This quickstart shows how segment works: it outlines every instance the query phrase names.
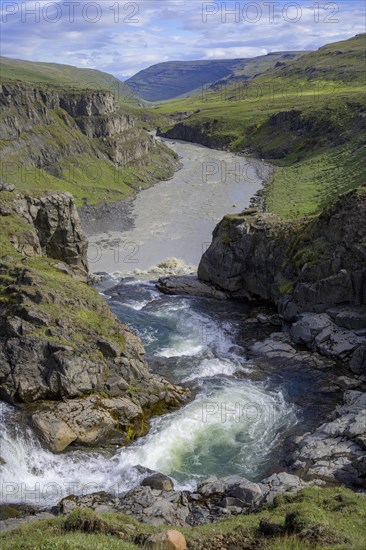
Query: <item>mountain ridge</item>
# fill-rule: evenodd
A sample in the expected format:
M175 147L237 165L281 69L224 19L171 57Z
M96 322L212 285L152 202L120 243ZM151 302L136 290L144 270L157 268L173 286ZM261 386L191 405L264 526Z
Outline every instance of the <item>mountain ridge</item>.
M251 58L238 58L219 60L168 61L156 64L144 69L126 81L126 85L131 86L139 97L147 101L163 101L194 93L203 86L212 84L223 79L238 76L251 78L258 72L264 72L279 62L284 63L302 56L304 52L285 51L287 52L272 52L268 54ZM256 69L251 68L256 63Z

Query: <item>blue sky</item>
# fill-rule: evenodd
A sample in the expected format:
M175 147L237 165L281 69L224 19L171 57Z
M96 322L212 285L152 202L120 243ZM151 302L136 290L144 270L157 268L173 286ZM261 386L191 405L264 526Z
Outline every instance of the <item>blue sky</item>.
M315 49L327 43L348 38L365 31L365 2L361 0L343 0L336 2L299 1L295 2L266 1L262 2L204 2L200 0L138 0L134 1L108 0L25 0L19 1L1 0L2 39L1 55L23 59L61 63L102 70L124 79L155 63L172 60L219 59L256 56L279 50L304 50Z

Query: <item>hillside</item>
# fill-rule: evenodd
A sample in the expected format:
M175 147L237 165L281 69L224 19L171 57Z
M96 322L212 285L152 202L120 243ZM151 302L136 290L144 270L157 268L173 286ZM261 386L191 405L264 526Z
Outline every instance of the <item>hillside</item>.
M248 59L237 59L201 61L179 61L159 63L141 71L125 82L131 86L139 97L149 101L162 101L170 99L200 91L201 86L214 84L218 81L226 82L231 78L248 79L273 67L278 63L286 63L301 56L304 52L278 52Z
M120 80L109 74L98 70L78 68L73 66L53 63L37 62L7 58L0 55L0 75L2 81L11 80L15 80L40 85L50 85L65 88L70 88L96 90L105 90L113 93L117 99L122 103L127 103L135 107L139 101L135 94L134 90Z
M1 139L0 144L1 175L2 183L16 185L18 190L37 194L49 191L67 191L73 194L79 207L86 201L90 204L108 203L123 200L131 196L139 189L171 176L178 165L175 156L170 149L159 143L147 132L141 128L140 112L143 117L148 118L145 111L121 107L114 94L109 91L86 90L48 85L25 83L9 80L2 83L0 90L1 117L0 122Z
M295 62L281 68L276 74L277 77L295 77L308 80L308 81L319 80L323 78L327 81L332 80L337 83L349 84L350 82L366 84L365 58L366 42L366 34L360 34L350 39L325 45L314 52L309 53L305 56Z
M225 88L225 95L220 89L210 88L204 96L198 94L188 100L174 100L159 106L156 111L167 114L176 111L195 110L193 115L171 128L163 128L162 134L168 137L197 142L216 148L228 148L234 151L251 153L269 160L277 166L271 183L265 191L267 208L282 217L295 217L317 213L341 192L349 190L364 182L366 120L365 75L364 51L366 35L362 34L348 40L328 45L305 55L299 59L238 84L231 81Z

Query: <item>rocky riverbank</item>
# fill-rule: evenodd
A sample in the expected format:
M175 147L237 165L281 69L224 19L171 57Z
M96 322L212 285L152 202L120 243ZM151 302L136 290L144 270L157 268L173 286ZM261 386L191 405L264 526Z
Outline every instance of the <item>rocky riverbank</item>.
M199 483L196 492L175 490L172 480L168 477L158 473L150 472L140 485L124 495L109 495L105 493L98 493L80 497L71 496L60 502L59 509L61 513L66 514L80 507L86 507L98 511L113 511L131 515L143 522L154 525L174 525L182 527L189 525L198 525L208 523L234 515L245 514L261 510L265 505L272 502L276 496L285 493L293 493L313 484L321 484L320 482L306 483L297 476L284 473L275 474L257 483L253 483L246 479L238 476L231 476L224 478L211 478Z
M149 479L126 494L98 494L69 497L60 504L60 512L69 513L73 508L86 507L98 511L119 511L153 525L169 522L182 526L201 524L262 509L278 494L300 490L312 483L317 485L342 483L360 491L365 487L365 362L364 271L364 193L363 189L348 195L320 218L307 221L305 227L283 224L273 217L252 210L224 220L215 231L213 243L204 256L199 269L200 281L191 276L161 279L160 290L223 299L242 298L278 306L278 314L261 314L246 320L249 325L276 327L274 332L261 339L257 330L255 340L246 346L248 355L266 363L290 358L306 369L310 363L321 370L341 367L342 373L334 374L333 385L344 392L342 405L312 433L298 434L287 443L286 462L278 468L284 470L256 484L237 476L200 482L196 491L175 490L170 480L156 473L145 472ZM87 245L71 195L59 193L37 198L15 194L13 189L2 190L7 205L1 217L12 224L1 264L1 328L0 377L2 399L17 406L23 422L31 424L52 451L59 452L71 446L107 446L128 442L147 432L149 418L180 406L190 398L189 392L148 371L141 341L113 315L103 299L88 284ZM304 296L305 288L314 298L307 312L298 296ZM2 527L9 528L20 524L9 521ZM293 255L295 245L300 256ZM229 264L226 254L235 260Z
M12 191L8 191L6 219L9 235L3 246L10 252L0 260L1 290L0 315L0 399L19 407L23 422L29 423L40 435L46 445L54 452L60 452L72 444L90 446L128 442L148 431L150 417L177 407L189 399L189 392L151 373L144 359L144 349L141 340L116 318L102 298L88 284L87 240L81 228L79 219L72 196L64 193L50 194L38 199L17 194L12 201Z
M275 306L279 315L260 315L254 322L277 325L281 330L248 346L248 354L274 361L291 357L308 362L315 359L321 368L334 368L334 382L343 392L343 403L312 433L303 434L288 442L286 462L289 469L307 479L319 478L328 483L341 483L364 490L366 482L366 403L365 399L366 379L366 231L366 188L362 187L343 196L318 217L298 222L282 222L273 215L250 209L237 216L226 216L214 230L212 243L203 256L198 271L198 280L194 275L182 277L164 277L157 284L162 292L203 296L222 299L238 299ZM309 350L309 358L304 357L304 347ZM337 366L343 370L343 374L336 374Z

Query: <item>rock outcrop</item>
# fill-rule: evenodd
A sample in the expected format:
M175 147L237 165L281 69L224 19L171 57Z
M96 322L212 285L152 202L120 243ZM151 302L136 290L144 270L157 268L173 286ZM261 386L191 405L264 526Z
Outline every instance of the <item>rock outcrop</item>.
M69 179L73 182L73 166L82 166L86 173L92 159L109 164L118 169L122 168L131 163L137 168L151 163L151 155L154 155L153 163L169 177L179 165L173 152L156 140L147 132L140 128L131 114L120 109L120 105L112 92L87 90L79 91L72 89L10 82L0 85L0 105L1 109L0 126L1 138L4 142L1 151L1 158L5 164L4 177L13 182L14 176L23 170L22 177L33 182L31 173L37 173L41 178L41 171L61 180ZM155 181L162 178L154 178L151 174L151 179Z
M72 443L89 446L127 442L145 433L149 427L149 418L178 406L190 397L189 392L149 372L148 366L144 360L144 350L141 340L117 319L97 292L85 283L88 275L87 254L87 239L82 231L72 196L66 193L56 193L37 198L17 194L9 204L12 224L7 248L13 245L13 254L0 259L0 399L19 406L50 449L56 452L62 451Z
M189 392L170 384L164 379L150 373L144 359L144 351L141 341L126 327L122 325L93 290L77 281L71 281L71 277L61 272L55 278L63 289L59 291L49 286L54 281L51 267L51 281L24 268L11 267L3 261L0 267L2 275L12 282L3 289L7 301L1 305L0 320L0 397L8 402L21 406L52 451L61 451L73 442L87 446L105 443L127 442L145 433L148 429L149 417L177 407L189 398Z
M223 300L227 299L227 294L219 290L215 287L213 285L207 284L197 279L196 275L182 275L184 276L161 277L156 285L159 290L165 294L180 295L189 295L212 298Z
M314 219L300 223L282 222L270 214L261 214L253 210L244 211L242 215L225 217L214 230L212 243L203 256L197 273L201 280L212 284L234 296L243 295L273 302L280 305L285 316L290 301L295 305L296 313L307 311L321 313L332 307L341 305L358 306L366 304L366 185L341 197L336 203Z
M207 147L217 149L221 149L228 145L234 138L234 136L224 135L220 136L218 131L214 137L212 133L218 129L220 123L216 120L211 120L201 123L202 124L197 123L193 125L184 122L180 122L168 130L162 131L159 127L156 134L159 136L171 139L176 139L194 143L198 143Z
M282 320L292 323L291 333L296 343L303 344L325 355L347 361L353 357L354 372L363 373L364 357L362 351L366 343L366 185L341 196L338 201L319 216L302 222L282 222L273 215L250 209L237 216L226 216L214 230L212 244L202 257L198 270L198 278L234 298L266 301L276 304Z
M321 425L315 432L305 434L296 438L293 444L293 452L289 461L288 461L292 471L308 479L320 478L328 482L333 482L364 489L366 481L366 393L348 390L344 395L344 404L334 411L333 419Z
M297 476L282 472L264 479L258 483L254 483L242 477L234 475L223 478L211 478L199 483L196 491L181 491L172 489L153 488L146 484L145 480L139 485L124 495L113 495L106 493L96 493L79 497L73 496L65 497L58 506L62 514L66 514L77 508L90 508L97 511L115 511L134 516L141 521L153 525L174 525L184 527L205 524L231 516L248 513L260 510L265 505L273 502L276 496L285 493L294 493L310 485L318 482L304 482Z
M36 236L34 240L34 255L39 255L39 251L50 258L62 261L82 276L87 276L88 270L87 250L88 244L87 239L82 230L78 213L72 196L68 193L57 193L47 195L38 199L30 196L18 196L16 203L16 212L34 228ZM17 250L22 252L18 243ZM23 250L24 254L28 252Z

